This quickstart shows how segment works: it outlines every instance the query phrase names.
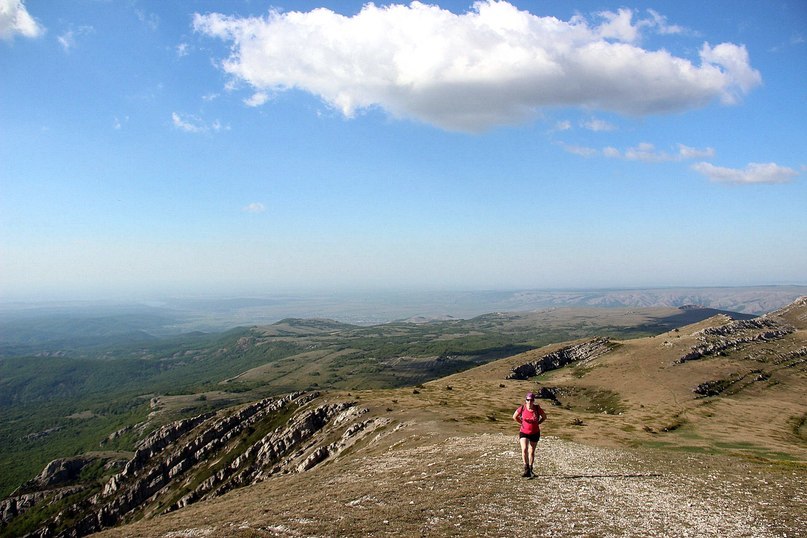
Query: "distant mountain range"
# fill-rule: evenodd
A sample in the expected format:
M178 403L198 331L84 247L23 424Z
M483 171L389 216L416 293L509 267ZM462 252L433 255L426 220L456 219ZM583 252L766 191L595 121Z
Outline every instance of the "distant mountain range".
M672 288L624 290L554 291L526 291L513 293L511 301L516 304L520 303L529 308L553 306L630 307L679 307L693 305L704 307L756 315L772 311L790 303L807 292L807 286L766 286L758 287Z
M139 332L160 336L198 331L219 332L236 327L271 324L286 318L319 318L360 325L371 325L403 320L418 322L437 320L467 319L491 312L527 312L559 307L598 307L613 308L680 307L690 305L755 315L775 310L807 294L807 286L758 286L740 287L621 289L447 291L399 291L356 293L340 292L312 294L260 294L248 297L194 297L166 298L134 304L82 302L50 304L0 303L0 334L13 335L14 345L30 338L37 340L45 332L55 338L68 319L71 338L77 322L81 323L82 336L87 338L127 334L135 338ZM26 330L37 327L37 335L29 335Z

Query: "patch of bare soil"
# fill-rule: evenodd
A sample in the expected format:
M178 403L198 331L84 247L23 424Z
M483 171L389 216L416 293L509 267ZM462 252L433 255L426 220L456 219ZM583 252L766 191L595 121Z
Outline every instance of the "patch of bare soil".
M807 513L806 471L802 465L763 464L732 458L650 450L594 447L550 437L541 440L533 479L520 478L520 457L515 436L498 433L451 437L430 434L405 436L389 448L380 446L374 456L371 449L301 474L282 476L164 516L100 533L105 537L156 537L383 536L512 536L685 537L690 536L789 537L804 535L803 526Z

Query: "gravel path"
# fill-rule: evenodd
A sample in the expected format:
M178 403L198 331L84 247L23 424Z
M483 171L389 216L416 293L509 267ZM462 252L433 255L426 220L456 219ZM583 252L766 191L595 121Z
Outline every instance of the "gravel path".
M344 465L329 464L310 472L278 479L282 484L270 481L234 493L207 507L206 502L163 518L110 532L109 536L161 536L172 538L196 536L418 536L661 537L805 537L804 523L807 519L807 495L804 468L763 465L731 459L657 451L638 451L585 446L550 437L541 440L533 479L520 478L521 465L515 436L496 433L436 440L407 448L407 441L376 457L353 457Z

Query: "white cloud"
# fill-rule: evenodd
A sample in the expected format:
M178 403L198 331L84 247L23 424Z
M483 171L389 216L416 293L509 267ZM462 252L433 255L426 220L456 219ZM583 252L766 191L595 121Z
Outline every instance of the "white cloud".
M264 204L259 202L253 202L244 207L243 211L250 213L261 213L265 212L266 208Z
M616 130L616 126L606 121L594 118L581 122L581 124L584 128L595 132L612 131Z
M135 13L140 22L144 24L149 30L154 31L158 29L160 22L159 16L154 13L148 13L140 9L136 9Z
M715 153L713 148L694 148L681 144L677 144L678 152L670 152L657 149L653 143L643 142L636 146L628 148L623 152L616 148L612 147L607 147L602 150L602 155L609 158L618 158L646 162L663 162L687 160L697 158L711 157Z
M190 50L190 46L186 43L183 42L176 46L176 51L177 57L181 58L186 56L188 55Z
M678 144L679 152L678 154L681 159L690 159L712 157L716 154L714 148L709 147L701 149L689 147L683 144Z
M248 106L252 107L256 107L265 104L269 99L269 95L265 92L257 92L243 101Z
M648 25L653 27L661 34L668 35L685 33L686 31L683 27L676 25L671 25L667 23L667 18L652 9L647 10L651 17L651 21L648 21Z
M7 40L11 40L14 36L18 34L25 37L34 38L43 34L45 30L29 13L21 0L0 0L0 39Z
M567 120L557 121L554 127L555 132L556 131L566 131L571 129L572 125L571 121Z
M113 120L113 128L116 130L121 130L124 124L128 123L129 119L129 116L125 116L122 120L116 116L115 116Z
M58 41L64 50L65 52L69 52L73 47L74 49L76 42L75 43L74 31L70 30L57 37Z
M174 126L182 131L194 133L204 132L206 129L199 118L187 116L184 120L180 115L173 111L172 116L172 121Z
M704 64L704 68L711 66L719 73L729 76L734 83L721 92L720 97L725 104L734 104L739 101L741 94L746 93L761 83L761 74L750 66L748 53L745 47L727 43L723 43L712 47L706 42L699 53Z
M715 182L738 184L777 184L790 182L798 173L791 168L778 165L774 163L750 163L743 169L737 169L715 166L706 162L700 162L691 166L694 170Z
M94 28L91 26L82 26L77 29L71 29L58 36L57 39L65 52L69 52L77 46L76 37L86 35L94 32Z
M191 115L182 116L175 112L172 112L172 122L175 128L188 133L205 133L212 130L217 132L223 130L227 131L231 127L221 124L220 120L215 120L209 124L197 116Z
M609 12L602 12L598 14L606 21L598 27L598 35L602 38L631 43L637 41L640 35L640 28L632 23L633 13L630 9L621 8L617 13Z
M624 158L630 160L637 160L645 162L660 162L673 160L673 157L668 153L663 151L657 150L653 144L645 142L643 142L634 147L628 148L624 153Z
M701 107L716 99L731 103L760 83L760 74L751 67L745 47L727 43L702 46L698 64L663 50L648 50L636 45L643 30L674 31L657 12L652 19L635 20L632 10L601 13L596 21L577 16L567 21L534 15L503 1L479 1L467 13L455 14L437 6L414 2L408 5L377 6L369 2L356 15L348 17L323 8L307 12L271 12L265 17L242 18L214 13L194 16L193 25L197 32L233 43L232 54L219 64L234 83L243 82L252 87L253 93L282 91L294 88L309 92L349 117L364 109L379 107L394 117L416 119L448 130L475 131L531 120L543 107L570 106L635 115L664 113Z
M589 157L597 156L600 153L597 149L589 147L561 143L561 147L566 151L573 154L588 158Z

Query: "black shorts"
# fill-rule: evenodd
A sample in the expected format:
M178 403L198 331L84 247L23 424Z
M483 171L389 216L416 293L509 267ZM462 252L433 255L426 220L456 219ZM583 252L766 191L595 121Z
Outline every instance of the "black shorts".
M527 438L530 442L537 443L540 439L540 432L533 434L528 434L523 432L519 432L519 438Z

